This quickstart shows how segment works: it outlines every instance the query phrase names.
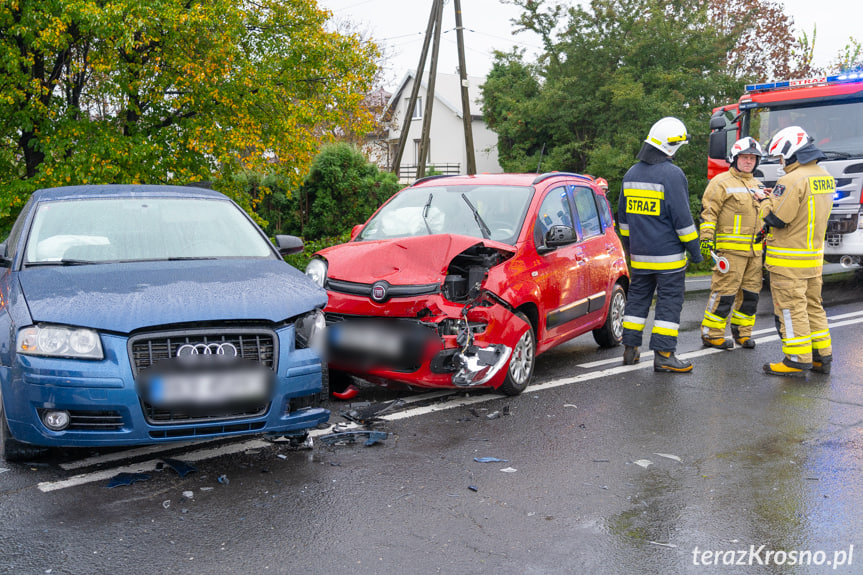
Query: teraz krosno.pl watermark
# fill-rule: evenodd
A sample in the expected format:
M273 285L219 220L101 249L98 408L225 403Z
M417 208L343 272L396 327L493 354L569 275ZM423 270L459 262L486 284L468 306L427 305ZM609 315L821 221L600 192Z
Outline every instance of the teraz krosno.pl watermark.
M765 545L758 546L752 545L747 549L725 550L703 550L696 547L692 553L693 557L693 564L697 566L741 566L764 565L795 566L799 565L812 566L828 566L834 569L853 564L854 544L847 549L835 550L831 552L820 550L776 550L770 549Z

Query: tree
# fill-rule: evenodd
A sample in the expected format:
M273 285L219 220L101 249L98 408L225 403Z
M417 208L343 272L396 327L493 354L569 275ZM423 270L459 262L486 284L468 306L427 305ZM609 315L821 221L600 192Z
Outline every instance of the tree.
M376 46L357 37L324 30L330 14L317 8L314 0L139 0L45 0L38 2L13 1L0 4L0 190L0 221L10 218L35 188L65 184L118 182L141 183L183 183L210 180L251 208L254 198L239 197L235 174L247 171L277 174L298 186L322 142L331 141L338 125L360 133L370 125L371 117L360 105L375 73Z

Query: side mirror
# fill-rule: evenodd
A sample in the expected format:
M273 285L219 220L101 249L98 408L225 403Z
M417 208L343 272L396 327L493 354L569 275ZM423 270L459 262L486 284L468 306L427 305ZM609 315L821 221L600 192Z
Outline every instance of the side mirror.
M302 252L304 248L303 240L295 236L287 235L276 235L276 243L279 253L283 256L291 255Z
M709 127L710 131L721 130L727 127L727 122L723 111L718 111L711 116L709 123Z
M5 241L0 244L0 267L10 267L12 262L10 257L7 254L7 242Z
M357 237L364 226L364 224L356 224L352 229L350 236L350 241L354 240Z
M578 238L575 228L563 225L552 225L546 233L544 245L537 250L541 253L545 253L562 246L577 242Z
M709 146L708 155L710 159L726 160L728 155L727 146L727 131L715 131L710 133L709 138Z

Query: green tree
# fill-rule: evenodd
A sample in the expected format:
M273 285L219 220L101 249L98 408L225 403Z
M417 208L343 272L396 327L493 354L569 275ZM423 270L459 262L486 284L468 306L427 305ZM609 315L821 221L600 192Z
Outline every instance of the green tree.
M376 46L357 37L326 31L329 13L317 8L315 0L148 0L43 0L39 2L11 0L0 2L0 221L9 219L35 188L55 185L110 182L179 183L210 180L252 209L255 198L240 197L236 174L250 172L277 174L298 186L322 143L332 141L339 125L358 133L371 126L371 117L361 106L375 71Z
M355 146L345 143L325 145L314 160L311 168L302 185L293 194L285 187L283 182L276 186L273 181L264 181L264 185L273 186L274 191L261 206L260 215L271 223L268 233L287 233L300 236L309 241L342 236L350 231L357 224L364 223L378 207L401 188L394 174L380 171L376 165L369 162ZM280 222L280 227L274 227L273 222Z

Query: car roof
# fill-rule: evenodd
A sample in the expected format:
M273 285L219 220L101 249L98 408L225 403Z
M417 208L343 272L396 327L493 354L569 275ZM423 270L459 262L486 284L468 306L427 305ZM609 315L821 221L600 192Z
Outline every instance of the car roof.
M194 198L227 199L226 195L213 190L190 186L159 185L119 184L108 184L104 185L85 185L45 188L34 191L31 197L37 201L48 200L87 199L110 197L120 198L145 197Z
M594 179L590 176L566 172L549 172L544 174L528 173L507 173L446 176L432 176L418 180L412 186L471 185L483 184L492 185L533 186L545 180L553 178L573 178L582 179L586 182L593 183Z

